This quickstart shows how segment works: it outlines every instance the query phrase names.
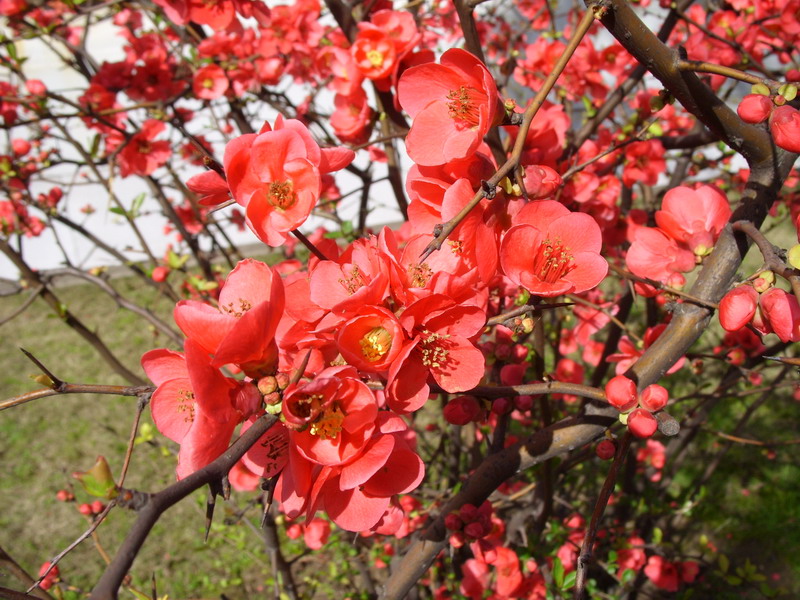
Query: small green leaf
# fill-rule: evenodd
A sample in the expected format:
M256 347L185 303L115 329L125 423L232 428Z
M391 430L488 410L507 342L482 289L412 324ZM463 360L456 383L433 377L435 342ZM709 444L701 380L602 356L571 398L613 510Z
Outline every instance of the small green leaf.
M652 538L652 542L654 545L658 545L662 542L663 538L663 532L660 528L656 527L653 529Z
M791 266L796 269L800 269L800 244L798 244L789 249L787 256L788 261Z
M564 568L563 564L559 558L555 558L553 566L553 580L557 588L562 589L564 582Z
M791 101L795 99L797 95L797 86L788 83L781 86L778 91L779 94L784 97L786 101Z
M727 573L729 568L730 564L729 560L725 554L720 554L718 558L718 562L720 569L721 573Z
M563 590L567 590L573 587L575 584L577 576L577 571L573 571L565 576L563 585L561 589Z
M103 456L99 456L94 466L86 472L74 472L73 477L79 480L82 486L90 495L108 499L112 499L117 496L118 490L109 466L106 460Z
M109 207L109 212L122 216L127 216L128 213L123 208L119 207Z
M139 215L139 211L145 199L146 195L145 193L141 193L133 200L131 208L129 212L132 218L135 218Z
M771 92L768 86L762 83L758 83L751 87L751 93L761 95L770 96Z

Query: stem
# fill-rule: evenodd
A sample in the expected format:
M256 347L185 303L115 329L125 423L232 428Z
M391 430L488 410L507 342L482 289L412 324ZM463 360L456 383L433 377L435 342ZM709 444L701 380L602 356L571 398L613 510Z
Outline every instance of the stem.
M632 439L630 432L626 432L619 446L595 505L590 522L582 543L577 564L577 575L574 596L575 600L582 600L585 596L585 588L587 580L587 567L592 558L592 548L594 544L598 528L611 494L614 489L618 473L628 454Z

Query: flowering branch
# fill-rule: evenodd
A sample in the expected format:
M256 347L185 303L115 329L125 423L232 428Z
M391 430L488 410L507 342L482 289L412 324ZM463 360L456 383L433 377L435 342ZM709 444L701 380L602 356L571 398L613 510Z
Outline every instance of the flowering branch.
M594 22L605 10L606 0L592 0L562 54L540 89L527 107L509 158L482 187L468 204L456 215L445 223L437 226L434 232L434 238L421 253L419 261L423 262L433 252L439 250L448 237L484 197L489 198L493 197L500 182L507 176L511 175L519 165L527 134L534 118L582 40Z

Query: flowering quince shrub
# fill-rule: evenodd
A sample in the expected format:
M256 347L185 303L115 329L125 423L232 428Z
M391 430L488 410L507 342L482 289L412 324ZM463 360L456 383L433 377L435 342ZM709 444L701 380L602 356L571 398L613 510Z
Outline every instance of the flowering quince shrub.
M306 0L277 4L251 0L73 3L0 0L6 23L0 48L0 118L8 134L0 153L0 248L25 285L89 343L125 385L66 382L34 356L45 389L13 397L2 410L44 396L81 391L136 397L162 438L140 434L138 415L119 476L102 456L90 470L74 472L80 486L52 494L97 528L123 507L137 512L129 533L85 581L47 547L37 584L39 589L114 599L125 586L137 598L154 577L163 590L174 576L140 571L133 561L156 521L171 506L206 485L208 547L189 544L181 559L198 571L221 563L211 548L217 531L264 530L271 568L222 566L244 582L235 593L216 581L194 594L249 594L271 585L281 597L404 597L413 587L425 598L522 599L789 593L780 578L798 552L774 553L775 531L750 532L742 500L721 516L718 501L742 475L725 461L735 444L765 451L750 455L749 470L794 477L797 467L785 451L796 437L800 318L800 180L794 168L800 133L797 92L800 31L798 1L729 2L713 11L688 3L592 1L587 9L535 0L508 5L425 2L413 5ZM75 274L148 322L156 339L135 357L112 353L102 328L89 326L60 299L53 277ZM62 238L68 231L114 259L141 288L171 304L171 319L125 297L96 268L87 272ZM133 489L125 478L137 439L164 447L175 480L160 491ZM34 79L27 63L34 39L55 49L80 84ZM54 271L40 264L27 238L51 236L67 267ZM130 231L136 253L98 227L101 203ZM92 39L98 23L105 22L119 52L98 52ZM658 38L639 19L644 8L664 22ZM259 249L250 258L232 239L238 234ZM781 544L800 551L797 538Z

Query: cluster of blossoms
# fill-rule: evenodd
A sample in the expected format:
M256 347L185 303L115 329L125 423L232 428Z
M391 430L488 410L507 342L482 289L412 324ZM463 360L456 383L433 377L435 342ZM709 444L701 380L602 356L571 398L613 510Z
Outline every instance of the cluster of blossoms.
M416 15L375 2L348 32L322 25L318 0L271 7L253 0L154 0L172 23L204 32L188 58L173 50L180 32L160 23L151 31L135 8L123 7L113 17L125 40L123 59L87 69L88 86L74 102L78 118L96 135L92 153L121 176L154 179L177 164L176 135L192 138L179 151L185 161L214 167L185 182L199 202L164 203L177 217L173 231L186 238L202 234L212 209L232 200L231 220L272 248L283 247L286 259L272 267L256 260L242 260L225 279L207 275L205 300L180 300L173 317L185 337L182 351L156 349L142 356L142 367L156 386L150 407L157 429L180 446L176 476L184 478L221 456L235 434L245 432L267 413L280 418L229 472L234 489L255 490L263 478L275 479L274 495L291 524L289 534L316 549L325 544L334 525L363 535L406 535L425 521L412 494L427 472L411 422L437 392L448 398L441 413L447 423L475 430L475 440L515 442L509 423L530 429L539 425L532 395L488 399L473 389L482 384L513 386L530 383L531 349L520 341L536 328L530 316L489 327L490 319L516 306L548 307L546 300L568 295L576 305L554 314L552 382L585 384L585 366L616 362L616 375L604 386L607 399L636 438L653 437L669 393L656 383L641 390L625 374L668 327L652 310L640 344L631 327L613 351L595 336L616 317L621 293L604 282L612 260L653 285L636 282L635 292L665 301L661 283L677 289L711 251L733 213L722 189L705 183L672 187L650 212L622 206L621 196L640 201L640 185L657 186L666 169L665 146L657 139L625 137L645 125L653 136L689 134L695 123L653 91L641 91L622 102L613 126L601 123L592 138L572 147L570 100L598 108L631 73L634 61L616 41L605 47L586 35L561 78L564 105L545 101L525 137L518 170L489 191L487 186L516 138L521 107L501 96L492 72L470 52L453 47L437 60L431 49L442 31L454 31L455 13L450 5ZM341 246L320 231L308 237L313 254L306 264L293 258L294 238L311 213L340 197L332 174L347 168L366 176L357 166L356 151L364 145L375 162L387 156L368 142L382 119L406 120L412 120L404 144L413 164L405 181L408 220L395 231L388 228ZM733 66L777 54L789 60L800 29L780 14L785 3L763 2L753 9L736 0L712 14L695 5L671 36L694 58ZM508 543L504 524L487 501L446 516L452 547L468 546L474 556L463 563L461 593L469 598L544 598L548 592L539 564L521 560ZM800 342L800 305L764 273L731 291L720 303L720 319L728 334L718 348L735 365L764 348L753 330ZM38 235L45 225L27 207L47 213L61 205L61 189L30 193L29 176L46 165L50 155L35 143L14 139L8 155L0 156L0 178L11 192L0 204L0 234ZM480 32L485 49L507 77L536 90L552 71L567 45L556 36L540 35L510 62L507 50L514 28L500 22L497 29ZM333 94L333 112L323 124L312 96L255 132L240 109L290 77ZM796 152L800 115L791 105L794 86L784 86L778 95L746 96L738 112L749 123L767 122L776 146ZM619 568L642 571L657 587L671 592L695 579L699 566L644 553L644 540L634 536L619 551ZM25 90L0 81L0 116L8 126L23 112L38 117L52 98L42 82L27 80ZM58 3L25 13L25 0L0 0L0 12L14 21L18 14L59 33L69 44L82 45L83 31L60 23L70 7ZM231 108L220 129L227 142L220 162L204 136L190 133L198 106ZM557 557L568 572L575 570L586 525L572 516ZM635 455L658 482L665 459L664 446L648 438ZM535 27L548 28L552 16L544 0L522 0L517 8ZM170 248L149 276L160 284L187 263ZM474 200L478 203L443 240L434 238L436 227L454 220ZM319 144L309 128L315 123L351 147ZM611 459L617 450L610 434L596 447L599 457ZM551 399L571 406L577 395L552 393ZM88 516L102 511L102 502L80 508ZM508 144L488 144L502 127ZM160 106L142 119L141 106ZM686 363L682 357L666 373L673 373ZM194 98L191 110L178 101Z

